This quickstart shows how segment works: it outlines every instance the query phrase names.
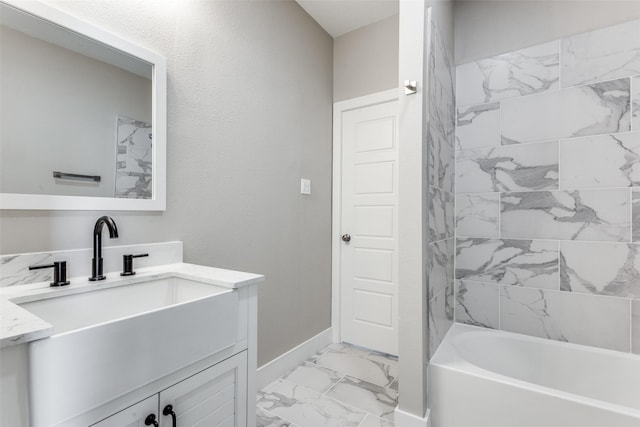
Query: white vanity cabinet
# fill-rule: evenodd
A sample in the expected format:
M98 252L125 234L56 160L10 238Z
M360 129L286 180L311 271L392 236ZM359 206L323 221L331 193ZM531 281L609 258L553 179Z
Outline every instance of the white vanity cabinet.
M95 424L91 427L141 427L145 426L145 421L146 417L152 414L157 418L158 416L158 397L156 395L146 399Z
M173 427L172 415L163 415L163 409L170 404L177 418L176 426L183 427L205 426L210 427L231 427L247 425L247 352L244 351L236 355L177 383L148 398L93 425L93 427L143 427L148 416L153 414L160 427Z

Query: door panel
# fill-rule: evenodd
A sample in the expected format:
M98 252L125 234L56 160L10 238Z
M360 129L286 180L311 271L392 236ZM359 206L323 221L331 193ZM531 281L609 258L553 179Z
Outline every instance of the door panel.
M398 185L397 176L397 100L342 113L341 144L342 148L341 219L342 234L351 234L351 241L341 243L340 254L341 315L340 319L342 340L364 347L391 354L397 354L398 339L397 198Z

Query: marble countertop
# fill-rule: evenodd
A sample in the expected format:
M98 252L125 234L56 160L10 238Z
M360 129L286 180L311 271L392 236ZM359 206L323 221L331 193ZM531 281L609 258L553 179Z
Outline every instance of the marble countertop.
M63 287L50 287L48 282L44 282L0 288L0 348L24 343L48 337L54 334L54 327L50 324L19 306L18 304L41 299L51 298L120 286L127 285L139 282L170 277L176 277L194 280L232 289L240 288L244 286L256 284L264 280L264 276L260 275L197 265L185 263L178 263L138 269L135 276L123 277L119 276L118 272L107 273L107 277L104 281L96 282L89 282L86 277L76 278L70 278L71 284Z

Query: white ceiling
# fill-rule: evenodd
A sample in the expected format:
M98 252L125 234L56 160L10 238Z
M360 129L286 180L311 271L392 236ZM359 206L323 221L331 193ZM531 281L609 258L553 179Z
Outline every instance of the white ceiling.
M310 15L334 38L359 28L378 21L398 13L399 9L399 0L296 0L305 11Z

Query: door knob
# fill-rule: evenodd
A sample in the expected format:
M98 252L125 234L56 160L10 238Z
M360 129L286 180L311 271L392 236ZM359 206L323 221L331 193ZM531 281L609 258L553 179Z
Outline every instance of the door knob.
M351 236L348 234L343 234L341 237L342 241L347 242L349 242L351 240Z

